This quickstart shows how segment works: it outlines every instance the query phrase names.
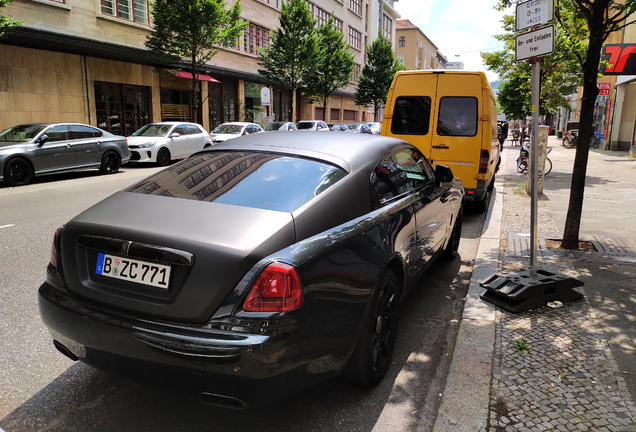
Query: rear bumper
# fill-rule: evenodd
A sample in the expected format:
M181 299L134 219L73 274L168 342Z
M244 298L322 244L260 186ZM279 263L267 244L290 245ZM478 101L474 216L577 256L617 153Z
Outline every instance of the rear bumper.
M149 384L171 387L206 399L210 403L236 408L242 408L276 399L336 375L344 360L336 361L329 352L316 349L309 353L299 350L302 345L311 346L311 341L298 341L292 328L267 330L267 334L246 333L200 326L175 324L115 314L90 305L45 283L39 289L39 307L41 316L53 339L65 347L81 361L98 368Z
M484 199L486 195L488 186L487 180L477 180L477 187L472 189L468 188L465 188L465 201L470 202L478 202Z

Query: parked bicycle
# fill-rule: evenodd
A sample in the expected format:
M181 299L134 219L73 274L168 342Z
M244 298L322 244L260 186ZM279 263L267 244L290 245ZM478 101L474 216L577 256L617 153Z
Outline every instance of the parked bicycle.
M570 135L563 135L562 145L567 148L572 148L577 146L578 142L578 130L572 130ZM600 140L594 135L594 131L592 131L591 139L590 144L590 148L597 148L600 144Z
M520 150L520 154L517 160L517 169L519 173L523 173L528 169L529 149L529 145L522 145ZM550 173L552 169L552 163L550 159L546 156L544 170L544 176ZM547 148L547 154L551 153L551 148Z

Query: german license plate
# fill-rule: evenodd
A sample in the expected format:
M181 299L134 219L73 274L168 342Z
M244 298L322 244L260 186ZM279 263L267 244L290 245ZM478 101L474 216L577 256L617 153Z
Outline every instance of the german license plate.
M100 275L133 282L165 289L169 287L171 267L166 265L119 257L102 253L98 253L97 263L95 273Z

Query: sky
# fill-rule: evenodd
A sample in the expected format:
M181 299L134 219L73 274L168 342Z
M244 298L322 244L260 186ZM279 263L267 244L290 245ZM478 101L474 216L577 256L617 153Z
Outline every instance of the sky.
M493 9L498 0L396 0L394 6L402 18L408 19L422 31L437 47L440 52L451 62L460 61L464 63L464 69L485 71L490 82L497 80L497 74L488 70L481 60L480 51L496 51L503 48L503 43L495 39L492 35L504 33L500 21L505 13ZM514 10L507 13L513 14Z

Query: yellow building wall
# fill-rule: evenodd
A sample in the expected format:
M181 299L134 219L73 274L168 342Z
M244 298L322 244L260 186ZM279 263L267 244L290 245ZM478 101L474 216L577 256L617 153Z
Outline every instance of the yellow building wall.
M18 124L36 122L79 122L86 123L88 119L88 112L85 100L86 88L83 73L82 57L74 55L0 45L0 130Z

